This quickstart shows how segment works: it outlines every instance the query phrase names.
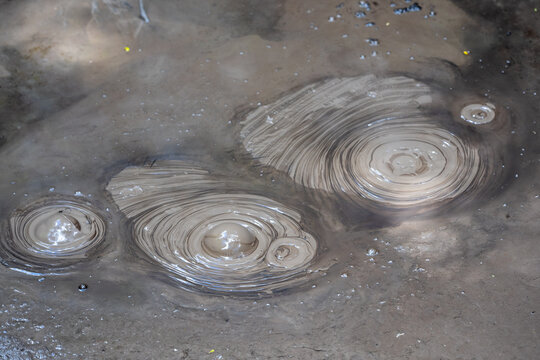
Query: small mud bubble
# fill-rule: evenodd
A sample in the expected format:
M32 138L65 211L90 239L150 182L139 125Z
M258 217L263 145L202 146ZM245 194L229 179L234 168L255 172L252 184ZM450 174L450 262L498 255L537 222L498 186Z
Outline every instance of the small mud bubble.
M485 124L489 123L494 120L495 116L495 106L489 102L485 104L471 104L464 107L461 111L461 118L466 121L472 124L479 125Z
M316 246L315 240L311 238L286 237L277 239L270 245L266 256L266 260L270 265L282 268L297 268L306 265L315 256Z
M287 257L291 252L289 248L282 246L280 246L276 251L275 257L279 260L281 261Z
M83 283L82 283L78 286L78 290L81 292L85 292L88 288L88 285Z

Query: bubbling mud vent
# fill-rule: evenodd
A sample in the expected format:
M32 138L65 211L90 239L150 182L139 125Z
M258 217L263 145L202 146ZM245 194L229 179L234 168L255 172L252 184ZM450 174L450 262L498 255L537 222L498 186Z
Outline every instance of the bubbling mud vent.
M479 191L496 172L494 164L497 158L495 148L442 112L433 112L432 107L436 93L425 84L403 76L384 78L368 76L320 81L285 96L266 106L262 106L251 112L241 121L241 135L244 146L260 162L286 172L296 182L304 186L344 196L365 207L384 209L429 209L465 194ZM463 109L462 116L467 122L476 124L487 123L495 117L494 106L488 105L470 105Z
M0 255L3 263L10 267L21 271L39 274L54 271L58 271L66 267L91 257L100 249L105 237L106 227L103 219L92 206L77 199L46 199L32 204L21 210L15 211L10 218L8 228L2 238L2 251Z
M308 277L318 249L317 240L302 228L300 214L283 204L265 197L251 194L225 191L224 183L213 179L208 172L183 161L170 160L157 162L150 166L128 167L112 178L107 187L118 207L132 223L132 236L135 243L146 256L163 268L188 291L197 288L206 292L244 295L269 293L289 288L305 281Z
M495 106L490 103L485 104L471 104L464 107L461 112L461 118L468 122L476 125L489 123L494 120L495 116Z

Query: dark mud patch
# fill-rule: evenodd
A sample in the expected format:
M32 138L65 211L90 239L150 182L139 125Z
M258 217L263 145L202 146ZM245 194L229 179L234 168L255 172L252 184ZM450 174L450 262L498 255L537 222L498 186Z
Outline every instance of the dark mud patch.
M0 65L5 71L4 76L0 76L0 143L7 138L11 139L30 125L46 118L57 112L67 108L86 96L87 92L78 73L80 69L76 67L59 71L53 66L44 63L51 46L45 44L33 47L29 51L22 53L17 49L12 47L0 47Z

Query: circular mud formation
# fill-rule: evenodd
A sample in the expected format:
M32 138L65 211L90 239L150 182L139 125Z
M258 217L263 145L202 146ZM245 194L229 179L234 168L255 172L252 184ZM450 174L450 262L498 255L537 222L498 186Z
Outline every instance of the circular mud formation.
M150 167L128 167L111 179L107 188L120 209L132 222L132 236L137 247L152 261L168 271L169 275L180 282L187 289L197 288L211 293L248 294L268 293L289 288L306 280L309 266L313 261L317 252L317 242L314 237L302 229L300 216L295 210L264 196L241 193L224 193L223 183L213 180L207 172L180 161L162 161Z
M429 208L480 188L487 181L493 150L487 145L482 145L463 131L461 136L446 128L445 118L427 113L425 107L431 106L433 92L427 85L405 77L378 78L371 76L327 80L312 84L283 97L268 105L260 107L248 114L242 122L241 137L246 150L264 164L285 172L300 185L345 196L362 206L381 209L412 209Z
M470 104L464 107L461 111L461 118L465 121L472 124L477 125L481 125L489 123L494 120L496 115L495 110L495 106L489 102L485 104Z
M9 219L9 226L2 239L2 259L8 266L38 273L57 270L88 258L95 254L105 238L106 226L104 221L91 206L76 199L71 200L47 200L34 203L21 210L14 212Z

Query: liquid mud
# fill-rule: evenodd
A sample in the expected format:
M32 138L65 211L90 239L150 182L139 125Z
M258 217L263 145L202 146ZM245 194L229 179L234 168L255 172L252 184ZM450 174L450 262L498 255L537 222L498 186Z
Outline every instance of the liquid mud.
M533 1L347 1L343 2L265 1L144 1L144 16L138 1L94 0L76 2L61 0L35 1L0 1L0 262L0 359L149 359L534 359L538 353L538 306L540 298L538 155L537 126L539 74L538 4Z
M265 197L241 192L232 193L232 188L224 192L223 176L215 177L222 181L212 180L207 172L191 164L180 161L153 162L150 166L127 168L111 179L107 187L118 207L133 223L132 239L145 254L169 271L188 290L192 287L198 287L205 291L227 294L250 294L254 296L260 293L270 294L280 289L290 288L301 279L307 278L306 272L313 272L308 266L315 256L317 249L317 240L310 234L302 229L300 214L282 204Z

